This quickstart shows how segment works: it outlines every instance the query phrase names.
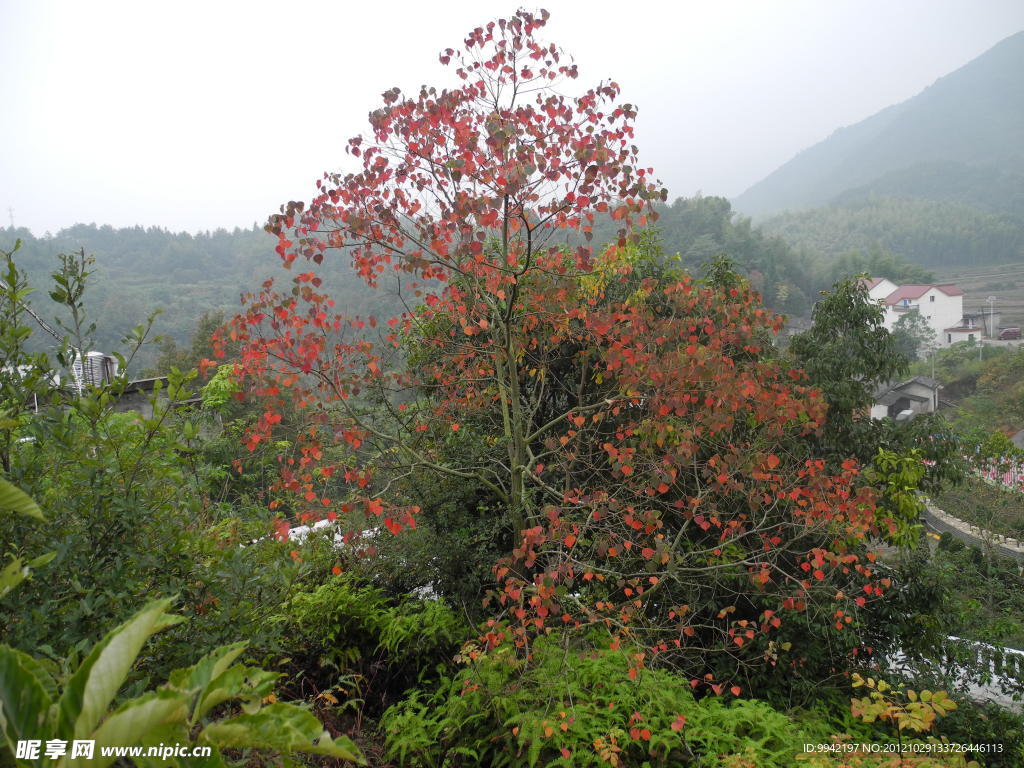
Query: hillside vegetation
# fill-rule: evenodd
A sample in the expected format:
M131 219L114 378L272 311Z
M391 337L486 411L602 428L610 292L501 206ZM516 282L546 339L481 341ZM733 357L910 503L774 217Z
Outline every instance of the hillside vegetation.
M849 251L879 247L905 260L928 268L945 267L972 267L1024 260L1024 219L1005 214L990 213L956 201L893 197L870 197L866 199L807 210L783 213L764 222L764 231L781 237L796 248L808 250L825 258L834 258Z
M549 14L524 11L475 29L439 59L453 68L450 87L387 91L366 135L347 142L356 171L325 176L310 202L290 202L259 229L198 235L85 226L0 249L0 766L76 765L36 754L86 740L97 744L97 766L115 764L108 747L175 744L167 761L129 755L117 764L250 768L370 765L381 768L894 768L1019 768L1024 755L1021 714L973 699L967 684L990 669L972 641L1015 637L1021 577L979 553L930 547L921 525L922 495L965 478L963 443L940 414L901 423L864 418L880 385L906 377L909 363L862 279L828 279L859 267L895 280L923 278L921 269L877 248L842 254L832 262L761 231L719 197L676 200L637 164L635 113L611 80L568 97L577 68L561 50L538 39ZM163 345L156 369L169 374L134 412L121 412L131 371L104 382L65 387L80 350L111 345L132 356L145 334L113 341L155 305L165 305L176 345ZM978 375L978 388L1020 379L1017 363ZM27 300L45 318L59 318L65 339L48 337L24 308ZM804 330L782 340L786 319L773 309L811 314ZM1024 694L1024 678L1002 676L1001 693ZM948 744L984 745L985 752L950 751Z
M81 224L44 237L36 237L26 230L0 230L0 237L23 241L18 258L34 285L44 285L59 262L57 254L82 249L96 260L92 267L94 287L86 297L87 310L97 323L96 344L102 351L115 349L126 332L160 309L154 329L164 342L141 348L132 369L134 373L165 373L170 362L184 362L179 352L202 327L208 334L215 326L202 318L229 317L238 310L240 295L260 288L257 277L276 258L276 239L260 228L227 230L196 234L174 233L158 228L119 228ZM928 282L933 274L876 247L852 246L838 254L792 239L802 247L794 248L789 241L735 213L727 200L720 197L681 198L659 207L660 217L654 227L665 259L680 255L680 264L697 273L721 254L733 259L771 309L793 316L807 316L816 294L844 276L867 272L899 282ZM348 314L388 316L401 312L414 297L399 292L399 280L387 275L377 296L368 297L346 257L335 259L321 277ZM613 242L617 227L607 217L595 221L594 243ZM52 324L62 311L35 295L38 312ZM41 334L33 338L36 349L52 348L52 340Z
M258 289L261 276L276 257L274 249L278 241L259 227L192 234L171 232L158 228L124 228L79 224L41 238L24 229L0 229L0 238L9 245L20 239L19 262L33 285L48 285L50 274L59 267L58 254L82 250L96 260L91 267L93 287L85 297L87 311L96 323L95 344L102 352L117 349L123 336L157 310L161 311L153 327L156 333L179 346L187 344L197 330L204 312L229 316L239 309L241 295ZM368 298L346 260L338 259L321 277L352 315L393 314L403 307L392 283L385 282L379 296ZM57 319L68 320L65 312L46 300L45 293L36 292L28 300L52 326ZM154 344L139 349L133 368L135 374L153 368L159 356L158 346ZM35 336L36 349L53 348L55 342L44 334Z

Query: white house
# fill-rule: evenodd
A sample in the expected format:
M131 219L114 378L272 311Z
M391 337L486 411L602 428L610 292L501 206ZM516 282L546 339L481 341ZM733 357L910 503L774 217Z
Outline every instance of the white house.
M869 289L869 296L876 301L881 301L885 299L899 287L896 284L885 278L869 278L865 281Z
M898 286L884 278L869 278L867 282L870 297L882 303L885 309L884 326L891 331L899 318L912 311L917 311L934 331L936 346L944 347L963 339L949 333L946 329L958 328L964 316L963 307L963 291L955 285L906 285Z

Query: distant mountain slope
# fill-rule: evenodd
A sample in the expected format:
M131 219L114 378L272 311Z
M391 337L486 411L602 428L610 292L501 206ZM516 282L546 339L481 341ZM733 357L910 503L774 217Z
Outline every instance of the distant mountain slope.
M943 174L952 178L952 185L983 189L986 177L999 181L1002 175L1024 179L1024 88L1020 85L1024 67L1024 31L1007 38L981 56L943 78L910 100L890 107L857 124L837 130L831 137L804 151L735 199L734 207L745 215L763 216L784 210L822 206L853 188L883 185L876 191L886 194L885 185L897 183L920 193L939 164L945 167Z
M828 259L856 250L865 251L877 246L907 261L930 268L951 265L970 266L1024 261L1024 218L988 212L959 202L906 197L872 196L862 200L852 200L845 204L784 213L766 220L762 226L766 233L780 236L794 247Z
M34 237L29 231L0 228L0 247L9 250L17 238L23 242L14 259L27 274L34 291L30 302L44 317L53 322L53 305L46 297L53 284L50 275L59 262L56 254L76 251L81 247L96 259L84 302L90 319L98 324L93 340L95 348L109 352L119 349L122 336L158 308L162 313L155 322L154 331L186 347L204 311L224 311L229 317L240 309L239 297L242 292L258 291L263 280L272 276L282 292L290 291L292 274L283 270L275 250L276 239L259 228L198 234L174 233L158 228L120 228L79 224L47 237ZM341 311L351 315L379 314L387 318L403 309L386 282L381 291L371 291L352 270L346 259L340 258L319 272ZM152 365L158 354L154 344L136 357L133 374ZM43 333L34 334L34 343L46 349L53 344Z
M877 197L896 197L957 203L990 213L1008 215L1024 219L1024 174L1001 169L987 168L956 163L935 163L920 164L888 173L865 185L847 190L836 197L834 203L842 205Z

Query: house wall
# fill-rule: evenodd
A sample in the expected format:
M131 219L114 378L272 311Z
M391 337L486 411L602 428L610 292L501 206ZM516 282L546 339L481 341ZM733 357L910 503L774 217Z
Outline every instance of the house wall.
M916 382L902 387L900 391L904 392L908 394L929 399L925 402L921 403L915 402L912 408L916 412L923 411L930 412L937 409L937 392L930 387Z
M935 334L935 342L940 347L949 346L944 329L958 325L963 316L963 296L950 296L936 288L931 288L919 298L909 300L905 309L898 310L892 306L887 306L884 322L886 329L891 331L898 320L907 312L916 309L927 322Z
M953 326L960 322L963 314L963 295L949 296L940 290L933 288L921 297L920 310L922 314L928 321L935 333L936 342L941 345L943 329ZM933 296L935 297L934 303L929 298Z
M982 329L978 328L971 330L961 330L949 332L943 332L940 346L944 348L961 341L969 341L973 338L974 342L980 339Z
M875 300L883 300L897 289L899 287L887 279L883 278L878 284L869 290L869 297Z

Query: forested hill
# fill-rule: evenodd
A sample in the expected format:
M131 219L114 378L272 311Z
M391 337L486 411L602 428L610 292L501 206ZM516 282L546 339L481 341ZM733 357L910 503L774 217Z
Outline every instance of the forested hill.
M890 107L857 124L837 130L831 137L804 151L735 199L735 207L742 213L760 218L787 209L809 208L875 196L891 196L954 200L982 210L1024 216L1024 88L1020 88L1020 75L1024 70L1024 31L1007 38L981 56L943 78L910 100Z
M240 294L258 290L264 280L273 276L286 291L291 287L275 251L276 239L261 228L225 230L196 234L174 233L158 228L119 228L79 224L45 237L35 237L26 229L0 229L0 247L9 250L18 238L23 242L14 259L27 274L36 296L35 304L46 318L52 303L45 298L53 283L49 276L59 264L58 255L84 249L86 254L95 257L94 271L85 298L86 309L97 328L94 338L95 348L109 352L117 349L125 333L157 309L162 310L154 326L155 332L183 345L190 340L203 313L222 311L231 314L238 310ZM397 302L386 290L372 293L341 259L324 274L335 299L347 314L360 315L389 312ZM158 355L157 344L142 351L132 368L136 373L152 366ZM51 343L42 331L33 337L38 345Z
M954 201L892 196L874 196L813 209L782 213L763 222L763 230L781 237L796 248L809 251L829 260L852 250L883 249L907 261L929 267L971 267L1024 261L1024 217L992 212Z
M276 240L257 227L192 235L142 227L115 229L109 226L77 225L39 239L26 230L0 229L0 247L10 249L18 238L23 244L14 259L26 271L38 298L34 305L47 320L53 304L45 299L59 255L83 249L96 260L85 302L91 321L96 322L95 349L115 351L125 333L159 308L155 332L186 348L205 312L232 314L239 308L239 294L257 290L265 279L272 276L286 292L291 286L275 252ZM843 254L835 259L821 259L814 250L792 248L784 239L767 233L735 214L728 200L718 197L681 198L663 207L655 229L667 258L679 253L684 267L699 275L702 266L723 253L733 259L772 309L791 316L807 315L818 291L831 285L839 276L867 271L900 282L928 282L930 273L876 249ZM391 317L405 308L391 283L382 280L381 290L370 291L340 255L318 269L341 311L349 315ZM617 224L608 220L596 222L593 245L597 248L615 238ZM138 357L132 371L137 374L153 367L160 353L154 344ZM42 331L33 335L36 345L50 345L52 341Z

